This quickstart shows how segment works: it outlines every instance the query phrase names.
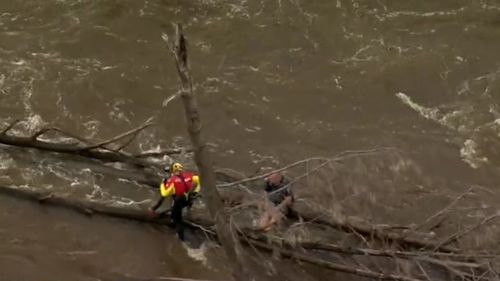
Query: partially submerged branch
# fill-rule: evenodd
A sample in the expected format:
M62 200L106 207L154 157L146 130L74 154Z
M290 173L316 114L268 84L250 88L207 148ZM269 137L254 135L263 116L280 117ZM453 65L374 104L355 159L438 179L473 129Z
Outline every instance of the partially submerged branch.
M140 132L154 124L152 118L148 119L148 120L138 127L121 134L120 134L109 139L96 144L90 145L86 147L85 147L81 149L88 150L89 150L97 148L103 148L108 149L108 148L104 146L115 143L127 137L131 136L131 140L126 143L128 144L133 140L135 139L139 132ZM124 146L120 146L119 148L114 151L119 151L124 148Z
M276 250L283 256L289 258L303 262L327 268L335 271L347 273L356 275L364 277L373 278L377 280L385 280L408 281L423 281L423 279L416 278L408 276L373 271L368 269L362 269L358 267L354 267L340 264L329 261L313 256L305 254L300 253L296 251L279 248L278 249L268 244L258 241L250 240L250 244L261 249L272 252Z
M426 225L434 219L442 215L447 212L459 201L466 195L470 193L474 188L475 187L470 187L468 190L460 194L453 200L452 200L450 204L449 204L444 208L437 212L433 215L429 217L423 222L419 225L414 228L413 230L417 230L422 228L422 227Z
M446 238L441 242L437 245L435 249L437 249L443 245L447 245L458 240L459 239L464 236L478 228L485 225L494 220L500 217L500 213L497 213L486 217L481 221L474 225L453 234Z
M122 162L132 164L141 167L150 167L155 165L142 159L139 159L127 153L119 151L114 151L104 146L117 142L124 138L138 133L153 124L150 120L139 127L97 144L93 144L89 141L69 133L57 127L46 127L39 130L30 136L26 137L7 134L19 121L17 120L12 123L0 133L0 143L14 146L32 148L59 153L72 154L104 161L115 162ZM55 131L76 141L72 143L58 143L39 140L39 137L51 131Z
M325 225L347 232L355 232L370 239L375 238L381 241L386 241L395 242L404 247L412 247L420 249L435 249L443 252L458 253L461 251L456 248L432 241L425 241L411 237L407 237L408 235L382 230L373 226L373 225L351 221L346 219L342 220L337 219L332 216L327 216L323 215L319 212L312 211L310 208L300 208L299 215L306 220L310 220L316 223Z

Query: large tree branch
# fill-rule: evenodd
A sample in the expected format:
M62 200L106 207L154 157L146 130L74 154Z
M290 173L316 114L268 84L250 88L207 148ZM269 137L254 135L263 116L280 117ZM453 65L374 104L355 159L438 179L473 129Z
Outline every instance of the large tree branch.
M105 148L106 145L110 144L115 143L127 137L132 136L130 141L126 143L128 144L136 137L139 132L150 126L154 124L153 120L154 119L150 118L148 120L141 125L135 128L106 140L103 141L96 144L91 145L81 148L84 150L89 150L97 148ZM119 146L121 147L115 151L120 151L123 147L124 146Z
M233 264L233 275L236 280L251 280L251 276L245 274L246 270L238 253L239 244L231 232L228 222L230 218L226 212L224 204L216 188L216 177L213 168L210 155L205 142L202 137L201 133L202 127L196 99L194 93L193 82L189 71L187 47L181 24L175 24L175 36L173 48L169 45L175 61L178 74L181 81L181 98L183 102L188 132L193 146L195 159L205 191L207 205L211 216L216 223L217 234L220 242L224 249L229 261ZM168 37L162 36L166 40L168 44Z
M20 121L13 121L0 135L0 143L14 146L32 148L59 153L72 154L104 161L115 162L122 162L132 164L141 167L155 166L154 164L126 153L118 151L113 151L103 146L112 143L131 135L135 134L151 125L149 121L139 127L100 143L92 145L91 141L85 139L67 132L57 127L46 127L39 130L30 136L27 137L21 136L10 135L6 133ZM54 131L77 141L73 143L59 143L40 140L37 138L50 131Z

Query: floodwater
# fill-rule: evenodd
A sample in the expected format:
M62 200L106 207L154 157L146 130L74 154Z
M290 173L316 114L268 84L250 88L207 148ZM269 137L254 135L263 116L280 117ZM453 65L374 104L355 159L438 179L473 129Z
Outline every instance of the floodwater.
M4 126L17 119L25 120L13 133L27 134L49 124L89 139L103 140L138 126L152 116L157 124L141 133L130 149L135 152L189 145L180 99L165 103L167 99L178 91L178 80L172 59L161 37L162 33L172 34L172 22L183 22L188 39L191 64L206 137L211 145L216 166L238 170L247 174L314 156L330 156L343 151L383 147L397 151L397 156L384 152L342 164L334 175L335 194L328 198L351 200L347 186L358 195L371 194L364 202L379 203L388 198L400 205L374 209L365 204L358 214L380 221L392 220L408 222L423 219L420 215L440 208L443 201L414 201L412 195L435 194L446 198L473 185L481 187L491 195L477 198L485 208L494 208L500 175L500 2L491 0L418 1L414 0L336 0L324 1L274 0L208 0L192 1L160 0L6 0L0 2L0 122ZM229 276L215 253L204 262L193 260L177 242L169 230L104 218L88 218L73 213L0 197L0 280L98 280L112 274L139 277L169 276L223 280ZM147 204L154 193L132 183L92 172L91 164L69 157L51 157L31 151L2 147L0 151L0 184L50 189L71 196L119 201L123 204ZM306 197L311 189L300 191Z

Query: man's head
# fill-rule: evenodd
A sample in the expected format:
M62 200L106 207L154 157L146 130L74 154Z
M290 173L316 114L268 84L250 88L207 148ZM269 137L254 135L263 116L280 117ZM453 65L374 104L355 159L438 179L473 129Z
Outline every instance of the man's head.
M279 186L283 179L283 175L281 173L277 172L272 174L267 178L268 183L274 186Z

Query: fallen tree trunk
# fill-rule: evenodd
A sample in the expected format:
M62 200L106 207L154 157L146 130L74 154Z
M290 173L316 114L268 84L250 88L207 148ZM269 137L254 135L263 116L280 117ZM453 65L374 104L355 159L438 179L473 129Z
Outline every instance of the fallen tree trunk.
M102 202L94 201L84 201L68 197L63 197L47 191L39 191L26 188L21 188L4 186L0 186L0 194L2 194L32 201L42 204L46 204L66 208L83 214L89 216L95 214L143 222L164 224L169 222L164 219L158 219L147 216L145 211L134 209L119 207L103 204ZM205 223L209 225L211 223Z
M134 154L128 153L123 150L137 137L137 135L142 131L154 124L152 117L139 126L128 131L103 141L95 142L70 133L57 127L46 127L42 128L28 136L20 136L8 134L16 125L20 123L20 120L15 120L0 132L0 144L36 149L44 151L68 154L76 155L106 162L118 162L130 164L142 168L149 168L154 167L161 168L161 166L146 160L150 157L157 157L168 156L193 151L190 149L179 149L181 148L166 149L156 152L149 152ZM50 132L56 132L72 142L55 142L40 140L40 137ZM119 143L126 139L125 143ZM109 146L116 146L114 148Z
M380 280L418 281L422 279L401 275L379 272L365 268L361 269L351 266L344 265L329 261L309 253L300 253L292 247L304 248L309 251L321 250L350 255L394 257L410 259L418 257L419 260L443 267L448 270L456 272L463 273L460 268L468 268L474 270L481 268L479 264L473 261L465 262L461 259L445 261L440 261L435 258L425 256L420 252L415 253L398 251L388 251L369 249L347 249L340 246L315 242L300 242L293 245L285 241L269 240L269 236L251 229L242 229L238 234L240 241L267 251L278 251L282 256L333 270L365 277L376 278ZM0 186L0 194L16 197L38 203L61 207L78 212L87 216L99 215L142 222L172 226L169 219L149 217L145 211L138 208L128 208L110 205L99 201L84 201L69 197L65 197L46 191L39 191L26 188L20 188L4 186ZM188 224L201 230L218 239L214 232L213 221L202 217L191 217L186 220ZM453 255L447 254L446 259L453 259ZM465 272L464 277L470 277Z
M0 143L21 147L32 148L48 151L62 153L72 154L90 158L112 162L120 162L133 164L142 167L146 167L152 165L144 161L123 153L98 149L86 149L82 146L72 144L54 143L42 141L28 137L23 137L7 135L0 135Z
M409 281L425 281L422 279L401 275L389 274L381 272L377 272L370 270L353 267L335 263L318 258L308 255L285 249L278 249L268 244L258 241L246 241L246 243L267 251L272 252L278 250L281 255L288 258L297 260L303 262L327 268L336 271L345 273L352 274L364 277L373 278L377 280L386 280Z

